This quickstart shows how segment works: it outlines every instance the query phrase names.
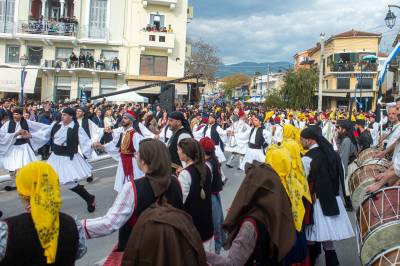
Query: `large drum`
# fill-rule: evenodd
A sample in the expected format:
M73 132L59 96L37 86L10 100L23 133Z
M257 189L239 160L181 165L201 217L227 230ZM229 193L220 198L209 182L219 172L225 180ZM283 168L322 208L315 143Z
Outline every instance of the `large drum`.
M366 192L366 188L370 185L375 182L375 178L377 175L386 171L388 167L378 164L367 164L358 168L353 172L348 180L348 184L349 192L351 196L352 203L354 208L358 208L363 200L365 196Z
M357 157L357 165L360 166L361 166L370 160L373 160L374 158L374 154L381 150L374 148L368 148L359 153Z
M400 187L390 187L379 190L365 199L359 209L357 210L358 240L360 252L360 258L363 265L370 264L375 257L383 251L391 249L399 246L400 236Z
M370 265L373 266L396 266L400 265L400 243L397 247L384 251L375 257Z

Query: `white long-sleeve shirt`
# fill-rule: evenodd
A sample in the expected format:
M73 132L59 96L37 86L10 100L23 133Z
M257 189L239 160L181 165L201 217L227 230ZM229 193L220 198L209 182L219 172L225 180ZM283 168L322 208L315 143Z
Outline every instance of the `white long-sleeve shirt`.
M109 235L118 230L129 220L133 213L135 209L135 200L136 196L131 182L128 182L123 185L122 189L117 196L113 204L104 216L96 218L89 219L85 219L81 221L82 224L85 229L86 235L89 238L96 238Z

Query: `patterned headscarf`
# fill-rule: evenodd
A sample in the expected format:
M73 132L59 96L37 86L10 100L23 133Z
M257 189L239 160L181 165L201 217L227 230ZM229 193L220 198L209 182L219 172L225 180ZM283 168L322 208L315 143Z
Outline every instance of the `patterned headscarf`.
M32 219L41 245L44 250L44 254L47 259L47 263L51 264L55 262L57 253L59 230L59 211L61 207L61 201L59 181L56 173L48 163L39 161L30 163L18 171L16 179L17 190L21 197L30 203Z
M292 212L294 223L296 230L300 232L302 228L303 220L305 213L305 208L303 202L303 197L304 197L310 200L310 194L308 189L308 185L304 179L299 179L296 174L293 167L293 160L289 151L285 147L281 145L276 145L274 144L269 146L266 156L266 161L274 170L279 176L289 198L290 199Z

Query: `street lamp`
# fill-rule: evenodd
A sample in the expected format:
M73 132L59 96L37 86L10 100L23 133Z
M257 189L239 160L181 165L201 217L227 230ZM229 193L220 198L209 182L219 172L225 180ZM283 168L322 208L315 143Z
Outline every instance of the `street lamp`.
M26 76L25 69L28 64L28 58L26 55L22 55L19 60L22 67L21 76L21 81L20 104L22 108L24 105L24 84Z
M385 18L385 22L388 28L392 29L395 25L396 21L396 16L391 10L391 8L396 8L400 9L400 6L394 5L388 5L389 9L387 14Z
M58 74L61 70L61 65L59 61L57 61L55 65L55 72L54 89L54 101L58 100L57 99L57 87L56 83L58 83Z

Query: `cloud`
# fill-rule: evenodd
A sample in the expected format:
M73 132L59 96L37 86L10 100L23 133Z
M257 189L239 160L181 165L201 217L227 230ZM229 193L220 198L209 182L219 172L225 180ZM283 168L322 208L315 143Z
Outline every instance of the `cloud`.
M386 28L384 20L390 0L377 1L373 0L306 0L302 1L250 0L243 1L229 0L195 0L201 4L195 4L195 18L189 26L188 34L192 39L200 38L216 47L224 63L236 63L240 61L252 61L259 62L287 60L291 61L294 54L299 51L313 47L319 40L320 33L325 32L327 37L342 32L353 29L379 33L383 33L382 48L390 47L399 27L390 30Z

